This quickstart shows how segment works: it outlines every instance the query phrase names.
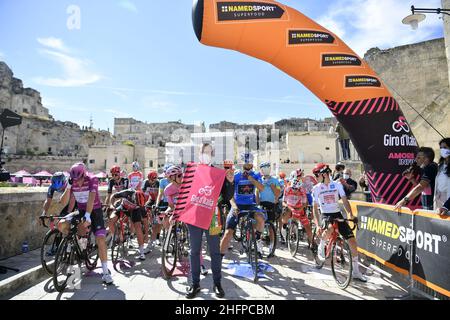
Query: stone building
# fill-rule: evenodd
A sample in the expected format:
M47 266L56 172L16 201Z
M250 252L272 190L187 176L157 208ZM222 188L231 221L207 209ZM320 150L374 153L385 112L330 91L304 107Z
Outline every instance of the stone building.
M113 137L108 131L98 131L91 129L81 129L77 123L57 121L50 115L48 109L42 105L40 93L34 89L24 88L21 80L13 77L13 72L4 62L0 62L0 113L6 108L21 115L23 119L20 126L6 128L4 138L5 168L11 171L26 168L34 172L42 168L49 171L66 170L71 161L86 161L90 146L99 144L104 145L112 145Z
M445 136L450 136L450 108L449 73L444 38L432 40L398 47L386 50L375 48L368 51L364 58L372 68L376 71L400 105L401 108L412 127L413 132L418 141L420 146L429 146L437 150L439 140L443 139L425 122L424 118ZM411 106L418 111L412 110Z

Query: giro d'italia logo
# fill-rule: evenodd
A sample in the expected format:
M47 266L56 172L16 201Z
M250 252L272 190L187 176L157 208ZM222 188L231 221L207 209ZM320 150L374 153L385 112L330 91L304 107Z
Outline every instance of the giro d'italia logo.
M392 126L393 130L398 133L399 132L403 131L407 133L411 132L410 131L410 128L406 121L406 118L402 116L398 118L398 121L395 121Z
M284 15L284 10L278 5L272 3L258 2L218 2L217 4L218 20L221 21L251 20L260 19L279 19Z

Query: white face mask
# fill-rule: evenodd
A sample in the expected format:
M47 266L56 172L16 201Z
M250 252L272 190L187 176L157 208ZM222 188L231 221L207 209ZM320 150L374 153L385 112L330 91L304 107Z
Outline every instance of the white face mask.
M350 175L346 174L343 174L343 178L346 180L350 178Z
M262 168L261 171L263 174L264 175L270 175L271 169L266 167L264 168Z
M441 147L440 152L441 156L444 158L446 158L450 156L450 149L442 148Z
M208 154L206 154L202 153L201 155L200 153L199 159L200 163L204 164L208 164L208 166L211 162L211 160L212 160L210 155Z

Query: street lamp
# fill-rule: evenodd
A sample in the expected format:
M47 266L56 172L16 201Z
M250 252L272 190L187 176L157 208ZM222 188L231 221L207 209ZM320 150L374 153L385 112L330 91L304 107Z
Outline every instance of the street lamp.
M413 30L416 30L418 27L418 25L421 21L425 20L426 16L424 13L430 13L443 14L450 15L450 9L443 9L439 8L435 9L423 8L416 8L412 5L411 8L412 14L406 17L402 20L402 23L406 25L410 25Z

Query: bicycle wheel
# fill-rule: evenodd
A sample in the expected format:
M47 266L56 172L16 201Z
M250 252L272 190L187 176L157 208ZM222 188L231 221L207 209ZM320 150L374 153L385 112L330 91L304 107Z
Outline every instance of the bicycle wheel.
M272 222L266 222L264 228L263 234L261 236L262 242L263 244L262 249L262 253L263 257L271 258L275 253L277 241L276 236L276 231L274 226Z
M292 257L296 257L295 256L298 251L299 241L298 226L297 222L293 221L292 221L288 224L287 235L287 242L289 251Z
M67 285L68 281L73 284L73 280L81 280L75 278L77 271L74 265L78 266L79 273L81 276L81 262L78 256L75 251L75 245L73 242L73 238L67 237L61 241L56 254L53 271L53 282L55 289L59 292L63 292Z
M317 228L315 228L313 229L312 248L312 254L313 254L317 269L321 269L325 263L325 260L320 260L318 256L318 251L317 249L320 243L321 239L317 234Z
M177 260L181 261L183 259L187 259L189 255L190 245L189 232L187 227L186 224L178 222L178 229L179 233L177 236L178 242L179 256L178 254L179 259Z
M62 234L56 229L52 230L49 230L46 234L43 241L41 248L40 254L41 262L42 266L47 273L51 276L53 275L53 269L49 265L54 258L57 252L58 246L62 239Z
M178 243L176 231L176 225L173 226L171 225L168 230L164 239L162 251L162 268L163 276L166 280L170 279L176 267L177 258L178 250Z
M89 270L93 270L97 267L98 259L99 259L98 248L96 241L96 237L91 230L90 232L87 239L88 241L87 246L85 250L85 264L87 269Z
M347 241L339 237L334 244L332 250L332 254L331 267L333 275L338 286L343 289L347 288L351 280L352 272L352 256L350 248Z
M125 239L120 239L122 238L121 233L121 228L120 224L116 224L114 235L112 241L113 241L111 251L111 260L114 265L114 269L116 267L115 266L120 260L125 259L128 255L128 247L126 246ZM124 236L122 237L125 237L125 233Z
M258 253L257 249L256 236L251 221L248 221L246 226L244 230L245 230L245 236L247 244L247 253L248 261L251 266L253 271L254 277L253 281L256 283L258 279Z

